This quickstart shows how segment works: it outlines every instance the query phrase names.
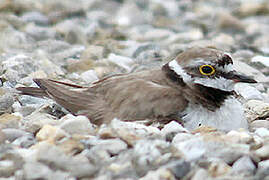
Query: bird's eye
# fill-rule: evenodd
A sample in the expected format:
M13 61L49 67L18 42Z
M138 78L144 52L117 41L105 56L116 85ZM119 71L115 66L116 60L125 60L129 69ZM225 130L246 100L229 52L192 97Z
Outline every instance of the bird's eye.
M199 67L199 70L201 74L209 76L214 74L215 72L215 68L213 66L209 65L203 65Z

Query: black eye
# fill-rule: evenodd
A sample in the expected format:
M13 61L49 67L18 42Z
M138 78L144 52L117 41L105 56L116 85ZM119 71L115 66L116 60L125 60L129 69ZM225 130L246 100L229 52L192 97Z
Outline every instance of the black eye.
M209 76L210 75L214 74L215 72L215 70L213 66L209 65L203 65L199 67L199 70L201 74Z

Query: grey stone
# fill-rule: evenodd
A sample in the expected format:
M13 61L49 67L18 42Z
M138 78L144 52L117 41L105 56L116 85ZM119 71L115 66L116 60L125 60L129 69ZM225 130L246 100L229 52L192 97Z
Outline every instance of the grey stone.
M5 94L4 95L0 97L0 113L7 113L11 112L11 109L14 102L14 100L13 96L10 96L12 95L7 93Z
M94 132L94 130L93 126L88 118L84 116L78 116L66 115L68 116L64 116L60 121L63 121L59 127L65 131L70 134L89 134Z
M251 61L256 63L260 63L265 66L268 67L269 67L269 57L261 56L256 56L252 58Z
M12 175L15 171L16 169L14 165L14 162L10 160L1 160L0 163L0 173L2 177L8 177Z
M255 130L255 134L256 134L261 137L266 138L264 137L269 137L269 130L267 128L263 127L261 128L259 128Z
M249 156L244 156L242 157L236 161L234 163L232 166L233 171L237 173L241 173L250 174L250 175L254 174L255 170L256 170L256 166L255 165Z
M166 139L171 141L177 133L186 132L188 132L188 130L182 127L182 125L174 121L173 121L169 123L164 126L161 130L161 134L165 137L166 137Z
M3 129L2 131L5 135L7 140L11 142L12 142L18 138L23 137L34 136L30 133L19 129L9 128L5 128L7 129Z
M28 22L33 22L39 25L47 25L49 24L49 20L48 17L47 17L43 14L39 12L35 11L31 11L33 12L28 12L24 13L21 17L23 21Z
M249 127L250 131L254 131L260 128L264 128L269 129L269 121L267 120L256 120L252 122L249 124Z
M201 139L203 138L196 137L198 138L194 138L181 142L179 142L175 144L174 145L177 149L183 153L184 157L187 161L195 161L199 159L205 154L207 149L206 150L205 142Z
M14 140L12 144L19 146L23 148L28 148L35 144L36 142L36 141L33 135L28 136L30 135L26 136L24 136L20 137L15 140Z
M50 166L51 168L64 171L67 171L71 173L71 175L79 178L92 176L95 172L96 170L94 166L84 157L73 157L73 158L69 156L64 154L61 150L54 146L45 143L40 147L39 148L37 154L37 160L40 162Z
M245 100L263 100L263 96L262 96L261 92L260 92L255 88L247 84L239 83L235 85L235 91L239 93Z
M179 160L175 162L168 165L168 169L170 169L176 178L180 179L187 175L191 170L191 166L190 162L185 161L182 159L180 160Z
M103 140L99 139L95 139L83 142L89 147L94 146L95 149L100 149L98 150L102 151L104 150L113 155L119 154L122 150L123 151L127 149L127 144L121 140L117 138L113 138L115 139L109 139Z
M48 179L49 175L52 173L50 169L50 168L43 164L38 162L26 162L23 167L24 174L24 178L27 179Z

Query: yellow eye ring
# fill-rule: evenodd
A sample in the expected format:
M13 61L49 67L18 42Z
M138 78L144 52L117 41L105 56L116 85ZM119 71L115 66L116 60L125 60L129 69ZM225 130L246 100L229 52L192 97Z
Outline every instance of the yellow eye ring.
M202 75L206 75L209 76L214 74L215 72L215 68L213 66L209 65L203 65L199 67L199 70Z

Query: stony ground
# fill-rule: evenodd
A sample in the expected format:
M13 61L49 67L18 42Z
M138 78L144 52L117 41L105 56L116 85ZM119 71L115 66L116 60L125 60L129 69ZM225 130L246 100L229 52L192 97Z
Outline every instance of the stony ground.
M269 35L269 0L217 0L165 0L13 0L0 0L0 7L0 113L0 179L69 179L93 179L104 180L117 179L170 180L177 179L192 180L219 179L256 180L269 179ZM174 122L167 124L163 129L136 123L125 122L115 119L111 124L95 127L83 116L75 117L65 112L52 101L24 96L17 96L13 87L26 86L35 86L31 78L51 78L86 85L105 76L120 73L127 73L159 66L178 53L195 45L202 46L213 46L231 53L237 70L246 74L254 76L260 83L253 85L240 84L235 89L244 99L244 104L251 131L244 130L221 132L206 126L191 132Z

